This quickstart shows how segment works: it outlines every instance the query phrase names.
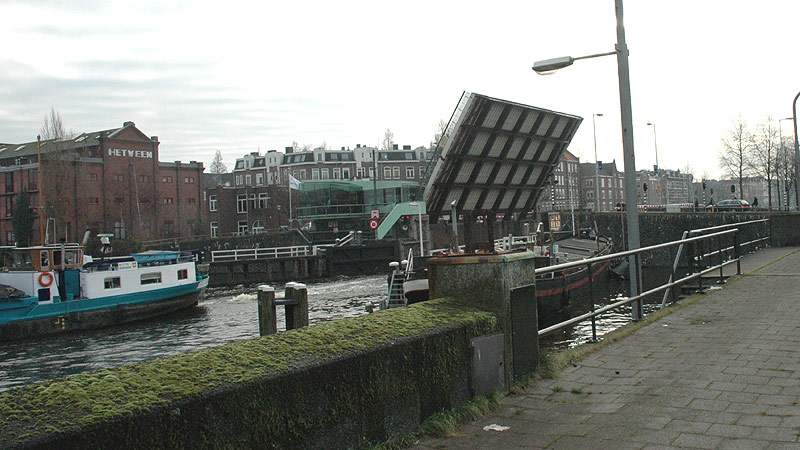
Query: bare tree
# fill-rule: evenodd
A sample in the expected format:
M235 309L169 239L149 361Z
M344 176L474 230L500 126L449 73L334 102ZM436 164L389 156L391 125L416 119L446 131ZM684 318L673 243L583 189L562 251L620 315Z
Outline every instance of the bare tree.
M390 150L393 148L394 140L394 136L393 132L389 129L387 128L384 134L384 137L381 145L381 149L386 150Z
M76 163L78 155L70 149L71 145L67 142L74 137L74 132L66 130L59 113L52 107L50 113L46 115L40 132L41 144L41 179L37 181L37 189L42 190L43 200L42 208L46 221L47 217L55 219L56 230L65 230L67 226L67 219L68 198L72 197L77 199L77 195L65 195L74 189L72 177L79 176ZM70 232L74 233L76 229L74 226Z
M767 183L768 191L768 208L772 210L772 179L775 178L777 170L776 166L776 162L778 158L778 130L774 125L771 117L768 117L766 122L759 125L757 132L753 137L752 154L752 161L754 173L765 178Z
M431 143L431 148L434 148L439 142L444 134L446 130L447 125L447 121L443 120L440 120L435 134L433 139Z
M739 118L733 122L733 127L728 132L726 137L722 139L723 148L720 153L719 158L719 167L723 170L725 174L733 179L739 178L739 192L742 193L743 179L752 173L751 152L753 144L752 135L748 128L747 124Z
M209 168L209 172L213 174L223 174L227 173L227 168L223 162L221 151L217 149L214 158Z

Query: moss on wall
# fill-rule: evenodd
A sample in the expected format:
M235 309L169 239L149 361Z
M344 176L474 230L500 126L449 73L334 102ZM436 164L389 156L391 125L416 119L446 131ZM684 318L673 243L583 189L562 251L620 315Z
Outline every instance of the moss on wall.
M18 388L0 394L0 447L37 448L93 448L258 447L297 448L360 446L366 441L379 441L413 427L433 413L469 399L469 338L497 330L496 316L452 300L442 299L356 318L352 318L135 365L72 376L65 379Z

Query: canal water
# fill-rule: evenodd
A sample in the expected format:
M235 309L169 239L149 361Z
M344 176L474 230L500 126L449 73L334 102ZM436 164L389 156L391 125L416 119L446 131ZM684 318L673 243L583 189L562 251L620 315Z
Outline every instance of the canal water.
M214 288L207 291L206 298L196 307L169 316L112 328L0 344L0 390L63 377L78 373L140 362L214 346L258 337L257 297L256 286L239 286L235 288ZM365 307L370 302L378 303L385 295L386 275L345 277L317 282L307 283L309 295L309 318L311 324L366 314ZM591 324L586 322L549 338L542 344L557 347L573 346L591 339ZM630 317L630 307L604 314L596 323L600 335L628 322ZM627 291L628 282L619 280L599 283L604 299L597 304L604 304ZM278 329L284 329L283 308L278 307ZM652 284L654 277L646 272L645 286ZM276 298L282 298L283 286L277 285ZM645 304L645 312L655 309L653 304ZM660 297L651 301L660 303Z

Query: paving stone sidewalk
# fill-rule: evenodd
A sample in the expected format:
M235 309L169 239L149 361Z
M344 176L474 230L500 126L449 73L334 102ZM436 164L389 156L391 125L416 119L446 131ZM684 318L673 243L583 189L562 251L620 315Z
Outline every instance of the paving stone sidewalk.
M730 282L724 289L709 292L699 301L643 328L618 342L592 354L576 366L565 369L558 378L543 380L523 394L505 398L500 409L492 415L466 425L452 438L425 438L417 446L422 449L502 449L525 448L570 449L657 449L680 448L735 449L800 449L800 249L764 249L743 264L744 275ZM484 427L494 424L510 428L504 431L484 431Z

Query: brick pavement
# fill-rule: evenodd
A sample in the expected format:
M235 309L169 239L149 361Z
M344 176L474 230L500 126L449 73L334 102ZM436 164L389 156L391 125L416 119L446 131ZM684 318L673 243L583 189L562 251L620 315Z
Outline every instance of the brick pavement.
M566 368L556 379L542 380L523 394L506 397L497 411L486 418L464 425L454 437L423 439L417 446L421 449L502 449L525 448L574 449L655 449L678 448L739 449L799 449L800 442L800 249L764 249L744 265L745 275L730 282L724 289L709 292L699 301L643 328L623 339L590 355L575 366ZM492 424L510 427L507 431L484 431L483 427Z

